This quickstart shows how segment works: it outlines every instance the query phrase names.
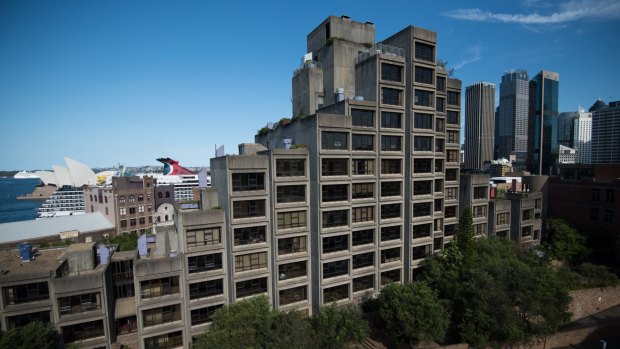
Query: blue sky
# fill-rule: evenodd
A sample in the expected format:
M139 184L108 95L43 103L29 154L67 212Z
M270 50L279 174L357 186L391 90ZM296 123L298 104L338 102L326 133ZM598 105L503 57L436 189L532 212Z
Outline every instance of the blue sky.
M544 68L560 73L560 111L574 111L581 105L587 108L599 97L606 101L620 99L620 48L617 43L620 26L620 2L615 0L545 1L436 1L421 3L414 1L221 1L38 1L6 0L0 3L0 170L47 169L55 164L64 165L63 156L72 157L92 167L111 166L120 163L130 166L156 164L156 157L173 157L188 166L207 165L216 145L225 145L227 153L237 153L237 144L252 141L256 131L267 123L291 114L291 76L306 51L306 35L329 15L349 15L353 20L375 22L377 42L410 24L438 32L438 56L456 69L455 77L462 79L464 86L480 81L499 83L502 74L510 68L524 68L533 76Z

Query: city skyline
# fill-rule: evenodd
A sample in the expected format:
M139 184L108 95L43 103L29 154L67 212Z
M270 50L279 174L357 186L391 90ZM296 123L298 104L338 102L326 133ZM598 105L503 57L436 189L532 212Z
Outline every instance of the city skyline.
M384 40L389 34L410 25L437 31L439 45L438 58L448 62L464 85L485 81L498 83L506 70L523 68L532 76L542 69L558 72L562 77L559 101L559 111L576 111L579 105L587 107L600 97L607 102L620 99L615 82L618 76L619 49L611 44L612 34L620 29L620 4L612 1L575 1L562 4L528 1L515 4L458 3L425 4L424 9L408 3L399 4L398 15L389 7L377 8L369 2L353 7L346 3L303 7L286 3L264 4L246 3L206 4L190 2L173 6L163 3L94 3L65 2L61 4L4 2L0 6L0 43L5 50L0 67L0 114L4 132L0 144L1 170L47 169L67 156L78 159L91 167L112 166L120 162L130 166L152 164L160 156L173 157L186 166L205 166L214 155L214 145L225 145L227 153L237 153L237 144L253 140L254 133L267 123L291 115L291 77L306 52L305 37L315 24L329 15L348 15L354 20L375 22L377 30L376 41ZM591 54L594 47L602 54ZM274 13L282 14L276 18L269 17Z

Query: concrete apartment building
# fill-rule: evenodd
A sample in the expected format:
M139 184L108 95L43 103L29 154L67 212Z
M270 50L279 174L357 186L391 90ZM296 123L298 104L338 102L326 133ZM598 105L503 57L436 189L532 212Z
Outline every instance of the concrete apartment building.
M489 199L490 191L490 177L486 174L461 174L459 199L460 215L468 206L471 210L472 216L472 223L474 236L488 236L488 230Z

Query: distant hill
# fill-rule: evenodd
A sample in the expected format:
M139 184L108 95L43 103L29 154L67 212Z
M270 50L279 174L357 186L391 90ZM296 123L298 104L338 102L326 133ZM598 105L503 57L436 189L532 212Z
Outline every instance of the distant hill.
M13 177L18 171L0 171L0 177Z

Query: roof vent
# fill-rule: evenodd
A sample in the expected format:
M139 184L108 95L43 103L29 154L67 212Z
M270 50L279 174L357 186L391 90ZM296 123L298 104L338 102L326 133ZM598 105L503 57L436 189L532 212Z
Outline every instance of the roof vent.
M342 15L341 18L346 20L350 20L350 16L344 15Z

